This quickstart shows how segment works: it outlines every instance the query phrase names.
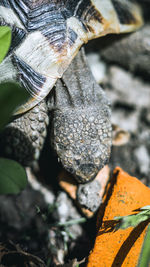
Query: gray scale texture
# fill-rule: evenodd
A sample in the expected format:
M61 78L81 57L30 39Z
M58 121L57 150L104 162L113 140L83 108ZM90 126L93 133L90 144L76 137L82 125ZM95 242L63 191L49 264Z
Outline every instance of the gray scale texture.
M94 178L100 169L108 162L111 146L111 131L110 110L109 103L102 89L95 81L88 67L83 49L76 57L73 62L63 76L63 78L57 82L53 98L49 98L49 109L53 111L53 118L51 132L51 143L60 160L65 168L66 169L75 176L78 182L86 182Z
M81 206L87 209L88 209L93 212L97 212L96 211L99 207L102 201L102 200L99 194L101 187L101 186L99 182L100 181L94 180L86 184L81 184L78 186L77 195L78 202L79 202Z
M32 165L33 160L38 160L40 152L43 146L44 142L47 132L47 126L49 122L46 103L43 101L27 113L20 117L16 119L7 126L3 132L0 137L0 143L1 151L3 151L3 154L16 160L24 165Z
M0 144L3 148L4 154L26 165L31 165L34 160L38 159L47 133L47 127L49 120L50 133L49 142L65 169L74 175L78 182L87 182L94 179L100 169L108 162L111 148L111 129L110 110L109 103L101 87L97 84L92 75L87 64L83 49L76 57L64 75L63 78L58 81L46 100L42 102L25 114L8 125L4 131L0 138Z
M99 108L99 110L93 107L94 108L88 108L85 110L80 109L76 110L71 110L67 109L62 112L58 110L55 115L53 121L54 129L53 136L52 140L56 142L53 143L54 148L64 167L70 172L76 176L78 180L82 179L81 182L85 181L89 181L90 179L94 178L98 171L107 163L108 157L110 153L111 139L111 127L109 124L109 120L101 117L108 116L103 114ZM79 119L77 122L77 117Z

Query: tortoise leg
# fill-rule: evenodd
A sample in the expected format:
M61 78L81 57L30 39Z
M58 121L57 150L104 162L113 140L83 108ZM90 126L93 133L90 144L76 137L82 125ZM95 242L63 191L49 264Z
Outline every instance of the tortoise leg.
M47 127L49 120L47 113L47 107L45 101L43 101L31 110L24 114L20 117L16 118L14 121L7 125L0 136L0 151L1 155L9 157L14 159L26 166L32 165L33 161L38 159L40 154L41 149L42 149L47 132Z
M50 137L52 146L59 158L62 164L68 171L74 175L78 182L87 182L94 178L100 169L108 162L111 148L111 133L110 108L109 103L102 88L95 81L87 64L83 50L78 53L78 54L68 69L60 80L56 84L55 90L48 100L49 104L49 108L52 112L51 133Z
M43 147L45 137L47 133L47 126L50 118L50 138L52 146L65 169L72 173L76 178L78 182L87 182L95 177L98 171L108 162L110 153L111 143L111 133L110 110L109 103L102 89L95 81L90 71L85 58L83 50L74 60L70 67L66 72L61 80L58 81L55 88L53 89L48 98L48 105L51 112L48 119L48 107L44 101L39 104L31 110L9 124L4 130L0 137L0 151L4 151L4 154L18 161L24 165L31 165L34 160L38 159L40 152Z

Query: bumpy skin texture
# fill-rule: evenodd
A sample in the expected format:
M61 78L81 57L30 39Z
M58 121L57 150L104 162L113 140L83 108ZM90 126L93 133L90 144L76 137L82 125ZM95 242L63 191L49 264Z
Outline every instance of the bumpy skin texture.
M95 81L86 62L85 56L83 51L78 53L78 54L64 75L62 79L57 82L56 86L48 97L48 107L44 101L6 127L0 141L4 148L5 154L14 158L24 164L29 165L34 159L38 157L43 145L46 134L46 129L48 122L48 112L47 108L49 108L50 114L49 119L51 119L50 124L50 141L52 146L65 169L66 169L74 175L78 182L86 182L94 178L99 170L106 164L109 158L111 145L111 128L109 103L103 91Z
M68 171L74 175L78 182L87 182L94 178L99 170L107 163L109 158L111 145L111 131L110 112L109 103L103 91L95 81L88 67L83 50L75 58L69 68L63 76L63 78L57 82L56 88L54 97L49 99L49 106L50 110L53 110L53 117L51 133L51 141L52 145L63 165Z
M70 63L77 53L80 47L89 40L95 38L111 33L129 32L139 28L142 24L141 12L137 5L133 4L130 0L107 0L103 1L93 0L25 0L18 1L14 0L0 0L0 25L7 25L11 27L12 31L12 41L10 50L7 56L0 65L0 82L12 81L16 81L25 87L27 91L31 94L31 100L18 110L18 114L28 110L45 98L53 87L57 79L61 77L68 66L69 70L65 73L63 79L57 82L55 92L50 93L49 107L52 112L51 142L53 147L65 168L71 172L79 182L86 182L94 178L100 168L106 164L109 158L111 143L111 128L109 104L102 90L96 83L91 75L87 66L83 55L78 56L70 67ZM40 123L37 107L31 111L31 117L36 119L30 119L30 113L17 120L7 127L5 134L3 136L6 144L5 149L9 155L14 154L15 159L20 158L20 161L25 161L30 162L34 157L38 158L38 153L41 149L44 141L43 134L45 137L45 121L47 121L47 112L44 110L45 116ZM18 128L15 133L14 128ZM25 160L21 160L22 155Z
M16 119L8 125L0 136L0 150L3 155L8 156L27 166L32 164L33 160L38 159L40 151L42 149L47 132L47 126L49 122L47 107L45 101L43 101L27 113L20 117Z

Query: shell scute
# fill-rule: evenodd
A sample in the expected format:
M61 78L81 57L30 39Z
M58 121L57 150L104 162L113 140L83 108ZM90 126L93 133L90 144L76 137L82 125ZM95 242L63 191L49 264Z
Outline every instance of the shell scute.
M21 110L21 112L31 108L37 103L45 97L54 85L57 79L61 77L77 53L80 47L89 40L95 38L111 33L127 32L132 31L142 25L142 19L139 7L127 0L44 0L22 0L18 1L14 0L2 0L0 4L0 26L4 23L12 27L12 44L9 56L0 65L0 71L5 74L5 68L9 65L10 76L9 78L22 84L30 92L32 99L29 105L27 103ZM8 73L0 78L0 82L8 80ZM13 65L15 70L11 69ZM19 109L16 113L20 113Z
M129 25L132 24L136 24L137 21L135 16L134 15L130 10L128 5L127 4L117 0L114 0L112 1L116 11L118 17L121 24L125 24Z

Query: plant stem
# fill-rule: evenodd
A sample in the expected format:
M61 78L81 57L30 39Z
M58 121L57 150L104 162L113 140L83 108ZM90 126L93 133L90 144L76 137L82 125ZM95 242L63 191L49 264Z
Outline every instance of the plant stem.
M141 252L138 265L137 267L148 267L150 263L150 223L147 230L146 236L144 240L144 241Z

